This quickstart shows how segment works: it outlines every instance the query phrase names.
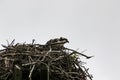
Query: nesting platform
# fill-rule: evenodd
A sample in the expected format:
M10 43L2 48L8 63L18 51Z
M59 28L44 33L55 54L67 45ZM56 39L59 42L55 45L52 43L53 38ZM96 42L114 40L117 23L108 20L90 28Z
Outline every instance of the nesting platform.
M14 40L6 46L5 45L1 45L5 48L1 50L0 51L0 80L92 80L92 74L91 76L88 72L88 69L83 66L82 63L81 59L79 57L86 57L88 59L92 57L90 57L85 55L74 50L64 47L64 44L62 47L57 44L58 43L52 44L47 44L43 45L34 43L34 39L31 44L23 43L16 43L15 45ZM76 56L76 54L80 56Z

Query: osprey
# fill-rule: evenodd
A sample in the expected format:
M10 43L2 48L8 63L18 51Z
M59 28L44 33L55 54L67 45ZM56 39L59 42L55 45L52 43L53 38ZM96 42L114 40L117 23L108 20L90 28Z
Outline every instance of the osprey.
M47 41L46 45L48 45L61 48L65 46L64 45L65 43L69 43L68 39L64 38L65 37L62 37L58 38L52 39L48 41Z

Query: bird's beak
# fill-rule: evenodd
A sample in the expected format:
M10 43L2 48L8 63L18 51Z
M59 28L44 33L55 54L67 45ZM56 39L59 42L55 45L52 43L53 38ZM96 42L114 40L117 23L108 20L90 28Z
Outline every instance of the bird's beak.
M67 42L68 43L69 43L68 39Z

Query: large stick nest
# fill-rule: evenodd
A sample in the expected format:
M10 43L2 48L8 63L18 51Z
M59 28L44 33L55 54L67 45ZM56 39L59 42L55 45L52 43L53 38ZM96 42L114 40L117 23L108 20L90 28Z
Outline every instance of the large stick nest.
M88 73L88 69L83 66L82 63L83 63L80 59L81 56L83 56L87 58L88 59L92 57L90 57L85 55L74 50L64 47L64 45L60 46L62 45L59 43L50 44L51 40L49 41L44 45L34 43L34 39L30 44L23 43L21 44L19 43L15 44L13 39L13 41L11 43L6 46L5 45L1 45L5 48L1 50L0 51L0 80L14 80L15 74L16 74L15 71L17 68L19 73L20 71L22 75L22 80L92 80L92 76ZM79 54L79 58L78 56Z

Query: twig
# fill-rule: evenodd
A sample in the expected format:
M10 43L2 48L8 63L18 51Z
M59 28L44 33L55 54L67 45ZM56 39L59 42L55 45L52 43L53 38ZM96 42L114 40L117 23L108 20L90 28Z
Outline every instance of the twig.
M33 65L37 63L38 62L29 62L31 63L22 64L22 66L24 66Z
M30 80L31 80L31 76L33 71L35 67L35 65L33 65L32 69L30 71L29 76Z
M44 61L49 52L51 52L51 47L50 49L43 57L41 61Z
M64 48L71 51L72 51L85 57L88 59L94 57L92 56L88 56L79 52L76 51L72 49Z

